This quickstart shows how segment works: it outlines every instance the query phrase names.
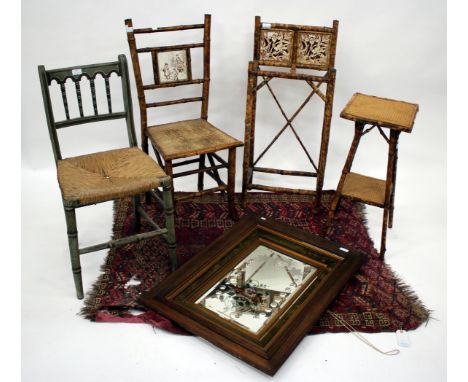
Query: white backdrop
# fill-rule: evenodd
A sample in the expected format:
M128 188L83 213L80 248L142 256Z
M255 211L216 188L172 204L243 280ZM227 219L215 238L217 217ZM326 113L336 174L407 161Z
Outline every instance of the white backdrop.
M331 26L333 19L340 20L336 60L337 76L325 189L336 187L353 134L353 123L339 118L339 113L354 91L418 103L420 108L412 134L401 134L394 228L387 234L388 262L418 294L438 320L412 333L414 346L392 360L384 359L346 335L313 336L304 340L275 379L284 380L303 375L329 380L353 376L352 380L376 378L383 380L406 379L423 375L425 380L441 380L445 372L445 350L446 124L446 3L434 0L354 1L341 0L326 2L282 1L121 1L22 0L22 124L23 216L37 216L32 221L23 219L23 371L25 380L92 380L105 376L116 380L154 378L164 380L185 379L193 374L206 380L247 378L262 380L262 375L197 339L177 337L139 326L91 324L74 315L82 304L75 300L67 250L66 235L52 153L47 131L36 65L54 68L115 60L121 52L129 58L136 127L138 131L139 113L124 24L124 18L132 17L136 28L201 23L205 12L212 15L211 76L209 121L239 139L243 139L244 127L247 63L252 58L254 15L260 15L264 21ZM125 127L116 123L115 128L71 128L62 134L64 155L113 147L126 144ZM353 170L380 178L385 176L387 145L378 134L368 134L361 143ZM84 246L105 239L110 235L111 205L105 204L79 213L79 226ZM262 165L282 168L306 168L306 158L286 134ZM257 142L265 142L283 126L284 120L270 98L261 96L258 103ZM315 98L294 124L317 158L321 123L318 113L321 101ZM273 84L288 115L294 112L306 95L306 87ZM99 266L105 253L83 257L84 289L89 289L99 272ZM376 243L380 243L381 210L370 207L368 211L370 234ZM188 105L162 111L157 121L170 120L175 111L177 118L195 116L199 105L191 104L196 112L191 112ZM369 336L382 346L395 347L391 333ZM238 153L237 186L240 191L242 148ZM294 185L314 188L302 179L291 180ZM178 188L187 189L193 180L175 183ZM285 185L282 177L268 184ZM82 366L77 366L78 358L83 359Z

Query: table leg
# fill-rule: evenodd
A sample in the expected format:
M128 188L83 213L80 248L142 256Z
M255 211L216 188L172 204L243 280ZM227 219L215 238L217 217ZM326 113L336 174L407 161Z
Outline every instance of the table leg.
M326 222L321 231L321 235L324 236L328 235L329 233L336 209L340 199L345 180L347 175L350 171L359 143L365 124L356 121L355 126L355 132L351 147L346 160L339 183L330 207L328 213Z

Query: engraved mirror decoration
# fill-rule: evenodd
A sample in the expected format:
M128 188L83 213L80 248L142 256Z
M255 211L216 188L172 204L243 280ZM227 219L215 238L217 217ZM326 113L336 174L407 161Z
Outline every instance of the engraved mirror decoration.
M274 375L293 350L310 330L347 281L358 269L364 256L323 238L276 221L250 216L246 216L232 228L153 288L141 295L139 301L149 308L172 320L190 332L200 336L269 375Z
M299 289L316 274L317 268L288 256L276 250L260 245L232 270L227 274L196 302L223 318L228 319L243 328L257 334L269 321L279 314L288 303L296 294Z
M191 79L190 56L189 50L180 50L162 51L156 53L156 59L157 77L159 84L186 81Z
M261 30L260 57L261 60L270 61L276 61L288 63L291 62L291 49L293 37L293 31L282 30L274 29L269 30Z
M331 34L315 32L299 32L298 35L297 64L316 67L322 69L327 69L330 57Z

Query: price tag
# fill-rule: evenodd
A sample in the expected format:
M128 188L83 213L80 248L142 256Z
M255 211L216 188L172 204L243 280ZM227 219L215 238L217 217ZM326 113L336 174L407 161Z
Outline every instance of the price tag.
M262 23L262 28L265 29L271 29L271 23Z
M80 68L76 69L73 69L72 71L72 75L81 75L82 73L82 69Z
M127 25L126 29L127 33L133 32L133 27L128 27Z
M410 341L408 333L406 330L397 330L396 332L397 344L401 347L410 347Z

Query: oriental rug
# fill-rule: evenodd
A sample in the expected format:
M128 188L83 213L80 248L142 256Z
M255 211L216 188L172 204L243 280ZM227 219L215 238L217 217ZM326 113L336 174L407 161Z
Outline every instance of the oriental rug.
M367 256L361 268L348 282L328 309L352 325L359 331L373 333L400 329L411 330L428 320L430 313L412 290L399 279L379 256L367 231L364 205L343 197L335 217L331 239L351 249L364 252ZM102 269L102 273L87 296L81 314L92 321L107 322L146 323L176 333L186 333L175 324L155 312L149 311L136 301L140 293L163 281L170 272L170 265L165 244L157 238L110 250ZM175 218L178 262L180 266L235 223L229 219L227 204L224 196L218 194L177 202ZM245 208L237 205L240 216L249 213L282 221L286 223L317 234L326 217L326 208L331 202L332 192L324 192L322 199L322 205L316 213L311 196L263 193L247 193ZM132 226L132 210L131 199L123 199L115 203L113 237L118 238L128 234ZM347 331L338 319L325 312L311 333L338 332ZM146 207L150 215L161 223L161 210L154 204ZM150 230L151 227L143 225L143 230Z

